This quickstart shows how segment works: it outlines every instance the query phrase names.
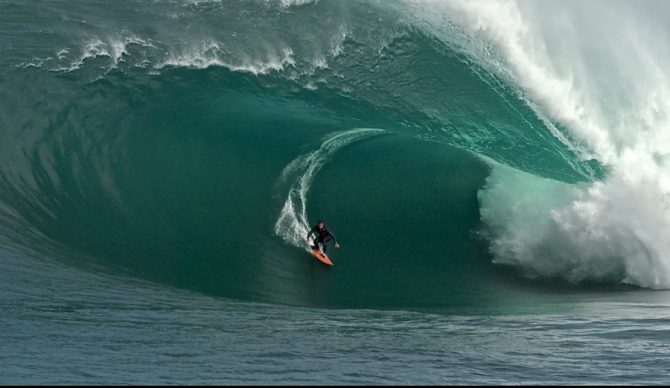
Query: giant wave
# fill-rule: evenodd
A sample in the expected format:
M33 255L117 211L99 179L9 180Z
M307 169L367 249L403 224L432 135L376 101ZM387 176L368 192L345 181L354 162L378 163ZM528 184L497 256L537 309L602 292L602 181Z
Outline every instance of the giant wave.
M584 22L587 9L576 3L546 5L527 2L476 3L456 1L333 2L317 1L163 1L147 7L134 3L75 2L67 7L47 2L1 4L0 19L15 26L1 47L0 93L6 102L0 110L0 202L2 241L20 249L38 252L76 266L93 264L156 281L218 295L293 304L359 307L464 305L501 301L500 291L520 277L562 279L575 285L591 281L665 289L670 283L667 204L670 185L666 171L668 92L663 80L667 52L637 44L665 25L649 9L595 4L627 28L612 29L612 21ZM326 218L344 244L335 254L336 271L324 271L301 250L300 236L315 218ZM560 17L548 21L544 6ZM639 59L632 64L626 52L636 52ZM621 75L638 74L634 81Z

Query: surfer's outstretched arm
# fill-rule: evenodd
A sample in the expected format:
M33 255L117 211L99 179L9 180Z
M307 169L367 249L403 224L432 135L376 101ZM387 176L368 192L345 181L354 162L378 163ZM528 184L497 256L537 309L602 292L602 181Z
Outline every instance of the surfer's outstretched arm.
M329 233L333 240L335 244L335 247L338 248L340 247L340 245L335 237L332 233L333 232L329 232Z

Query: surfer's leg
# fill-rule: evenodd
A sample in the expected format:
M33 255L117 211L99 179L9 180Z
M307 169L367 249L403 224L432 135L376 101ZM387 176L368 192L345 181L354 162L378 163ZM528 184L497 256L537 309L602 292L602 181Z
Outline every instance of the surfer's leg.
M325 243L322 238L317 238L314 242L314 244L319 250L325 254Z

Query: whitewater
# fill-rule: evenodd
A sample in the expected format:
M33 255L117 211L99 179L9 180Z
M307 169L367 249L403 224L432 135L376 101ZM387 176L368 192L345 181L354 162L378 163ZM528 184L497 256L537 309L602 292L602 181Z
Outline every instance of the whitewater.
M636 1L272 0L45 1L0 0L0 326L0 384L667 384L670 269L670 26L670 5L662 1ZM336 265L326 268L312 258L303 239L318 218L325 220L343 247L327 251Z
M524 189L527 194L540 186L536 199L510 199L504 188L496 198L495 188L481 194L487 215L482 218L499 234L492 249L500 263L511 263L542 276L560 275L574 281L589 279L615 279L644 287L668 288L668 249L670 177L667 173L669 92L666 76L661 70L668 61L667 35L658 30L662 26L654 23L662 4L648 3L641 6L620 2L613 9L595 1L585 6L574 2L558 8L527 2L486 4L476 3L450 4L448 9L469 28L463 33L471 37L484 36L483 41L491 42L497 55L479 51L472 53L492 69L513 80L533 102L534 108L568 130L571 136L587 147L588 151L579 153L582 159L595 158L609 169L607 177L594 183L570 188L555 188L543 193L543 182ZM502 215L494 208L500 204L504 210L514 206L523 210ZM542 215L539 225L525 226L530 215ZM578 23L596 11L603 12L597 21ZM622 25L614 26L612 21L622 14L631 15ZM426 23L432 25L436 14L426 17ZM658 42L652 47L645 47L641 42ZM492 186L506 184L493 178ZM546 201L548 195L564 198ZM633 23L640 20L648 22L642 26ZM561 42L553 45L558 36Z

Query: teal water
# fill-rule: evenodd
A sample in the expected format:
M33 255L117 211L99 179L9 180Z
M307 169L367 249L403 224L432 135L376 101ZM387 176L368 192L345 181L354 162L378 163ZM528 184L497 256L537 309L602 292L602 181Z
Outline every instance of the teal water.
M607 122L600 109L631 109L630 95L600 87L601 62L613 73L628 65L614 46L591 59L574 52L572 66L562 66L573 30L560 45L551 40L553 24L537 27L551 12L563 14L579 28L608 28L589 19L599 7L570 4L557 10L523 2L489 4L520 15L504 26L514 31L515 22L538 29L531 38L519 33L516 41L499 38L496 18L466 2L284 1L231 1L84 2L76 1L0 2L0 239L2 334L0 382L9 384L172 383L428 384L443 383L665 383L668 269L666 244L664 104L657 102L653 113ZM326 269L310 257L302 238L317 219L325 219L343 246L329 251L336 265ZM628 22L656 23L644 6ZM664 50L649 50L648 63L664 63ZM665 96L652 78L650 96ZM564 80L580 93L561 93ZM475 15L485 27L472 28Z

